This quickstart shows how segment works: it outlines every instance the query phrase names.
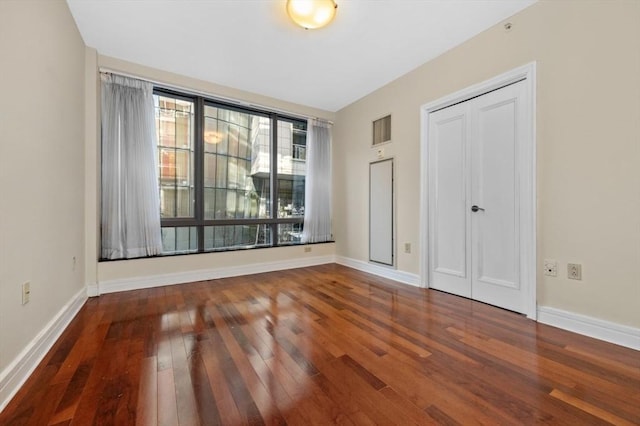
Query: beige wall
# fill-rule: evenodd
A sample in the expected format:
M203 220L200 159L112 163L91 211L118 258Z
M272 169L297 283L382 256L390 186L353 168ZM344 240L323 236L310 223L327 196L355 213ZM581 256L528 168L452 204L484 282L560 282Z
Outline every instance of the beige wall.
M0 374L45 326L83 287L84 254L83 227L78 225L84 221L84 175L83 168L84 146L84 45L65 1L6 1L0 1L0 89L3 99L0 103L0 178L2 184L2 199L0 203ZM26 281L31 282L31 302L21 306L21 284Z
M335 252L334 244L311 245L312 252L304 252L303 247L288 247L253 250L245 250L230 252L148 259L128 260L108 262L97 262L98 254L94 239L88 238L87 250L93 252L87 254L87 259L91 259L92 264L87 267L87 284L103 284L107 281L185 273L202 270L212 270L245 265L306 259L318 256L332 256ZM317 117L331 120L335 119L335 113L294 104L163 71L100 55L94 60L95 50L88 48L87 71L87 81L97 78L98 67L135 76L173 87L233 99L255 105L278 109L299 115ZM87 121L88 130L86 162L88 166L86 207L87 211L97 211L99 205L98 182L99 174L89 172L90 167L98 161L99 150L95 148L99 146L96 127L100 123L94 116L100 112L97 107ZM87 235L99 235L99 224L97 215L87 215L86 229ZM93 106L99 98L97 87L92 85L92 93L87 95L87 104Z
M420 257L425 255L424 248L419 247L420 197L420 106L434 100L532 61L537 61L537 205L538 304L640 328L640 179L640 17L640 1L549 1L543 0L511 18L514 27L507 33L501 24L494 27L338 112L334 134L335 235L337 255L366 261L368 257L367 214L368 202L368 162L376 157L370 146L372 120L389 113L393 116L392 143L385 146L386 154L396 160L397 226L398 247L409 241L415 248L410 255L398 250L397 267L402 271L418 274ZM546 257L559 261L559 274L556 279L542 275L542 262ZM566 266L569 262L583 264L583 281L566 279Z

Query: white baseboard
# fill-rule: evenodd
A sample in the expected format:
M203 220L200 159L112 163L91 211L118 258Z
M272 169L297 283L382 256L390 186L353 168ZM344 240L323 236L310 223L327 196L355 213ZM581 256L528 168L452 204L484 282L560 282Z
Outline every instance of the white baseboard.
M85 288L74 295L71 299L49 322L38 334L0 374L0 411L2 411L29 377L51 348L84 304L87 299Z
M237 266L191 271L176 273L104 281L95 285L87 286L87 294L94 296L116 292L150 288L162 286L246 275L305 267L336 262L333 255L319 256L271 262L250 264Z
M98 284L96 283L86 284L86 291L87 297L95 297L100 295L99 291Z
M341 256L336 256L335 262L348 267L396 281L418 287L421 287L419 275L401 271L392 268Z
M538 306L538 321L542 323L550 325L580 334L623 346L640 351L640 329L582 315L550 307L542 306Z

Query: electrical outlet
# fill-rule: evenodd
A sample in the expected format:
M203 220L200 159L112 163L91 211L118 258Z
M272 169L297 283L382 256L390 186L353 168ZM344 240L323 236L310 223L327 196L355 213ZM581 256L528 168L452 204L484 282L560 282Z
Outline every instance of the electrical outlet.
M569 279L580 280L581 280L581 264L575 264L569 263L567 266L567 274Z
M557 268L558 264L556 260L549 259L545 259L544 262L544 275L555 277L557 276Z
M30 300L30 282L26 282L22 284L22 305L26 305Z
M404 253L410 254L411 252L411 243L404 243Z
M304 248L304 252L307 253L312 251L312 247L308 246L305 246Z

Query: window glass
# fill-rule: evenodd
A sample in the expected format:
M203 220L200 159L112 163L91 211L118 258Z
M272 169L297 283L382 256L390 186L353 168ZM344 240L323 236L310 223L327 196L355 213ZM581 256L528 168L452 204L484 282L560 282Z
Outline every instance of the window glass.
M161 227L163 247L163 254L177 254L188 253L197 251L197 231L195 227Z
M242 248L262 247L270 245L270 226L265 224L253 224L249 225L206 226L204 230L205 251L211 251L224 250Z
M293 124L292 135L293 139L292 143L293 147L293 158L296 160L306 161L306 122L294 122Z
M306 122L298 121L290 121L278 120L278 198L278 218L304 217L306 162L304 161L306 157Z
M278 244L282 245L300 243L302 234L303 224L301 223L287 223L283 224L278 224Z
M204 219L235 219L266 218L270 216L266 205L270 195L268 186L264 186L264 180L268 181L270 176L270 121L268 117L226 110L221 107L205 105L204 110L205 123L204 136L205 145L204 186Z
M158 168L160 200L160 212L161 218L181 218L194 217L194 153L195 143L193 131L194 127L194 101L178 99L166 96L154 95L156 127L158 146Z

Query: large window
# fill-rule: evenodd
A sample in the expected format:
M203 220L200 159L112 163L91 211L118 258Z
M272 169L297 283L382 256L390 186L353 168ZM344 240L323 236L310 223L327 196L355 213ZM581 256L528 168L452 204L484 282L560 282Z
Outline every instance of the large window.
M306 159L306 122L274 113L247 109L219 103L200 97L191 97L157 88L154 93L156 126L158 145L158 161L163 249L164 254L200 252L293 244L300 242L304 214Z

